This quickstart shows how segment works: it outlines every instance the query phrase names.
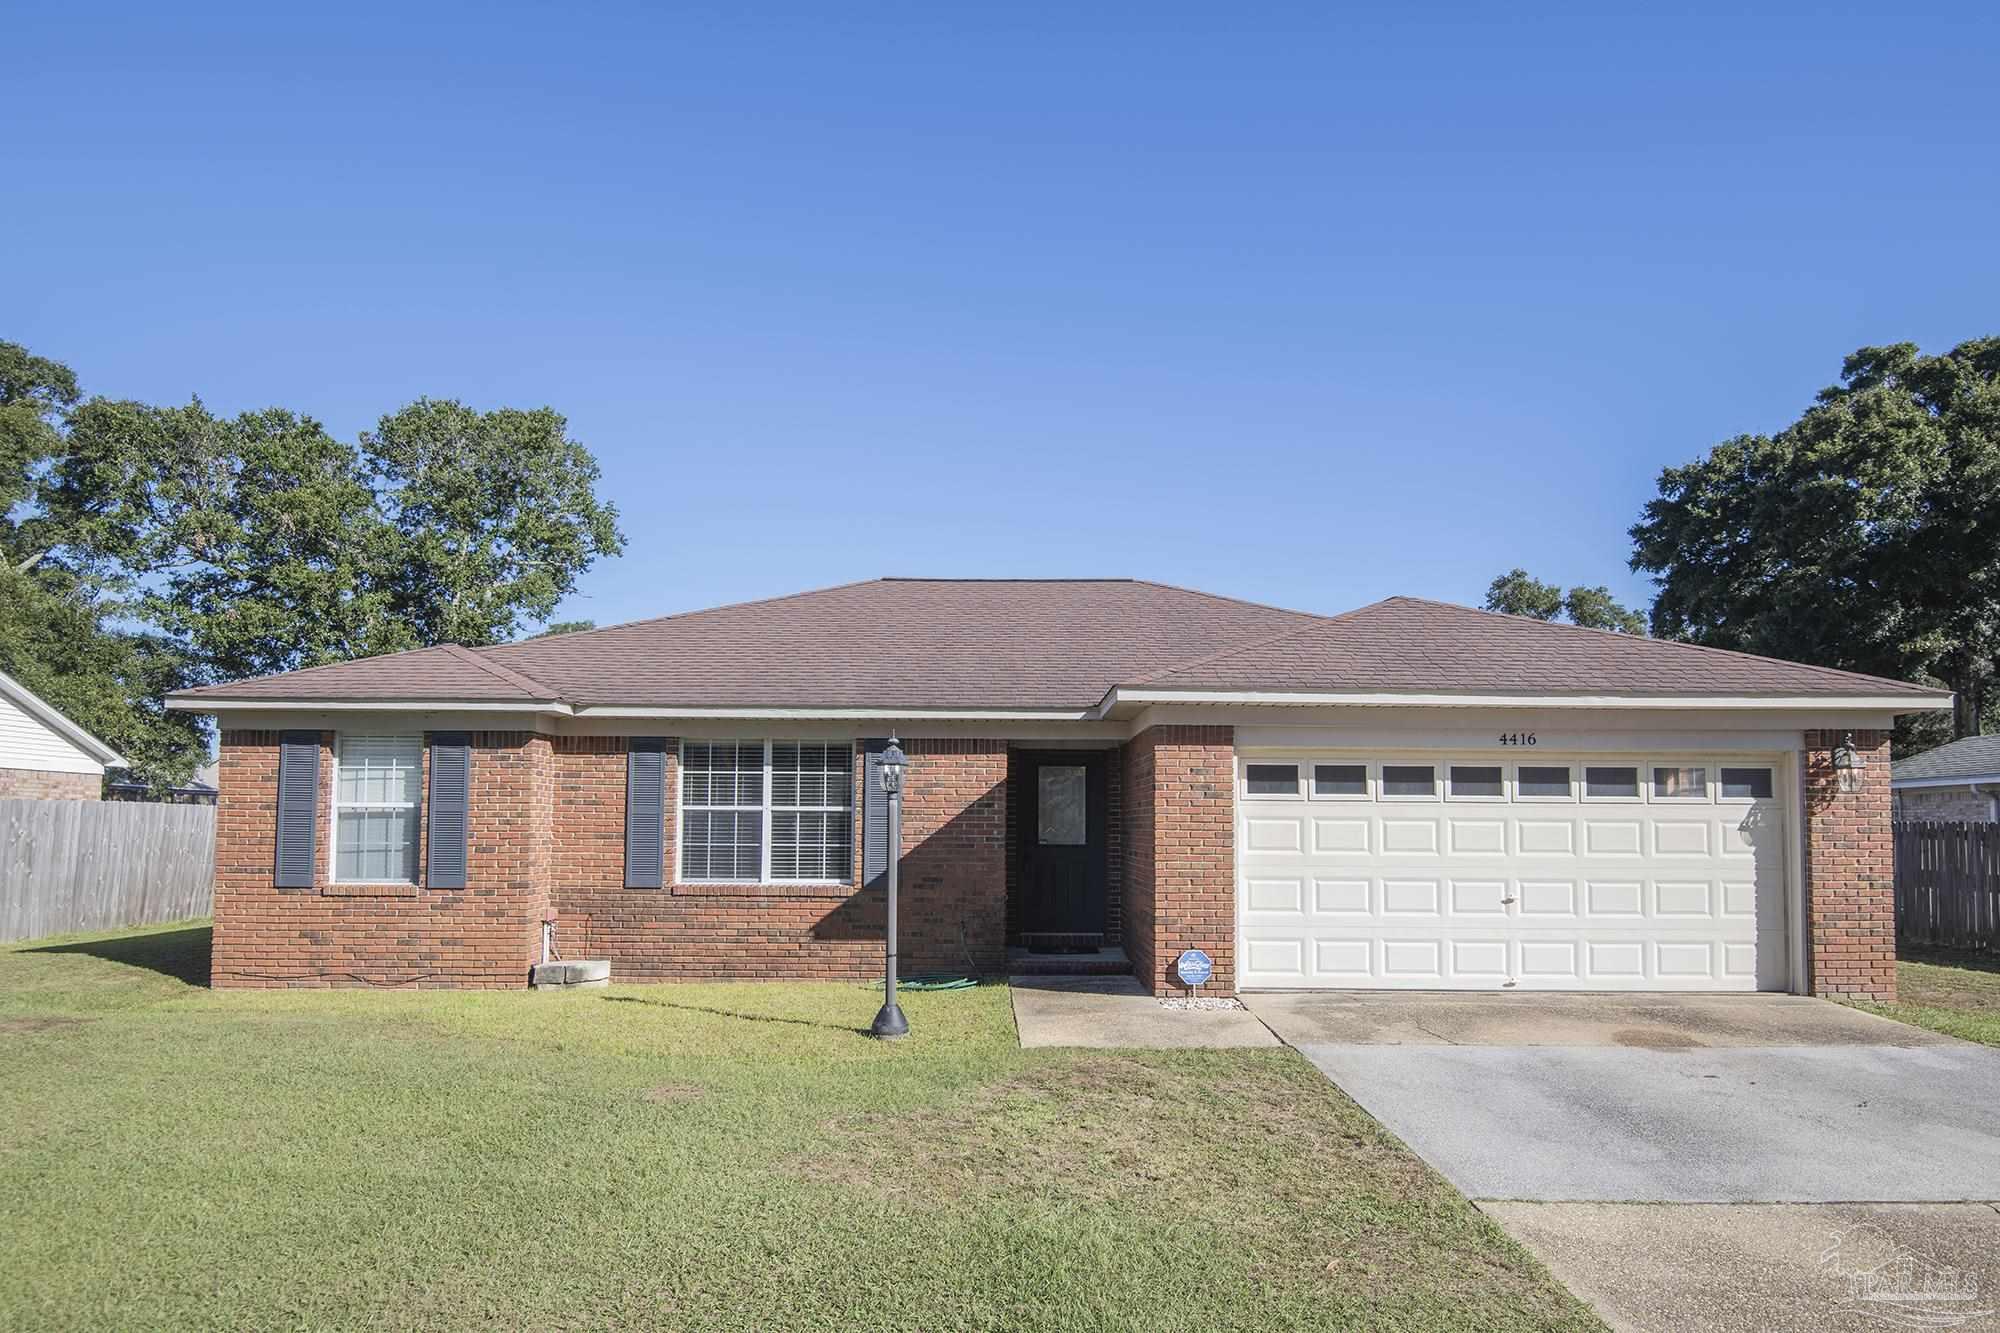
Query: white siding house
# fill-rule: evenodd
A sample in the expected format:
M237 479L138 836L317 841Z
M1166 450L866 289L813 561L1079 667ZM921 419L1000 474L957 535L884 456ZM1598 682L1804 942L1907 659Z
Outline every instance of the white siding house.
M0 673L0 799L98 799L105 770L126 765L117 751L91 735L5 673Z

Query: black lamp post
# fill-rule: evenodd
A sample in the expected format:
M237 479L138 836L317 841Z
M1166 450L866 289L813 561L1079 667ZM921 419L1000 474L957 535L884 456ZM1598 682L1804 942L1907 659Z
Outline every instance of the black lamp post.
M904 1037L909 1031L908 1023L896 1000L897 966L897 897L901 839L901 804L902 780L907 761L897 739L892 736L879 761L882 789L887 798L889 819L886 899L885 964L885 1001L870 1029L870 1036L890 1039Z

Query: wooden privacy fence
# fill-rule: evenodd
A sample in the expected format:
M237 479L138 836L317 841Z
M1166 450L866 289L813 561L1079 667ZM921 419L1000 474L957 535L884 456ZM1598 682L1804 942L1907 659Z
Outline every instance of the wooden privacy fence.
M167 922L210 914L212 899L215 837L213 806L49 800L0 800L0 942L27 939L68 932Z
M1979 950L2000 950L2000 823L1912 822L1894 824L1896 924L1899 943L1934 947Z

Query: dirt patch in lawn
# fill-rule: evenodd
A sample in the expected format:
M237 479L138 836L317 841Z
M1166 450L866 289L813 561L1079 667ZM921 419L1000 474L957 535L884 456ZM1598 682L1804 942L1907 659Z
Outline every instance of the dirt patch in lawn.
M88 1020L66 1017L41 1016L0 1019L0 1035L35 1034L83 1026Z
M665 1083L648 1089L643 1095L645 1101L657 1105L668 1105L688 1102L700 1098L706 1090L699 1085L690 1083Z

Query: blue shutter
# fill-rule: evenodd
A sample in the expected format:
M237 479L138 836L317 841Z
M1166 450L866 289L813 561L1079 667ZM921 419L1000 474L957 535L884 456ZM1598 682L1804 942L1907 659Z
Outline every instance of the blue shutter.
M626 821L625 880L626 888L657 889L664 887L665 741L664 737L634 737L629 741Z
M869 889L885 889L889 855L889 827L887 798L881 788L880 758L887 746L887 738L864 740L863 790L861 797L863 816L863 887Z
M314 886L321 736L317 731L284 731L280 735L276 812L274 884L280 888L310 888Z
M470 757L470 739L466 733L432 733L429 746L429 773L426 887L436 889L463 889L467 886L468 868Z

